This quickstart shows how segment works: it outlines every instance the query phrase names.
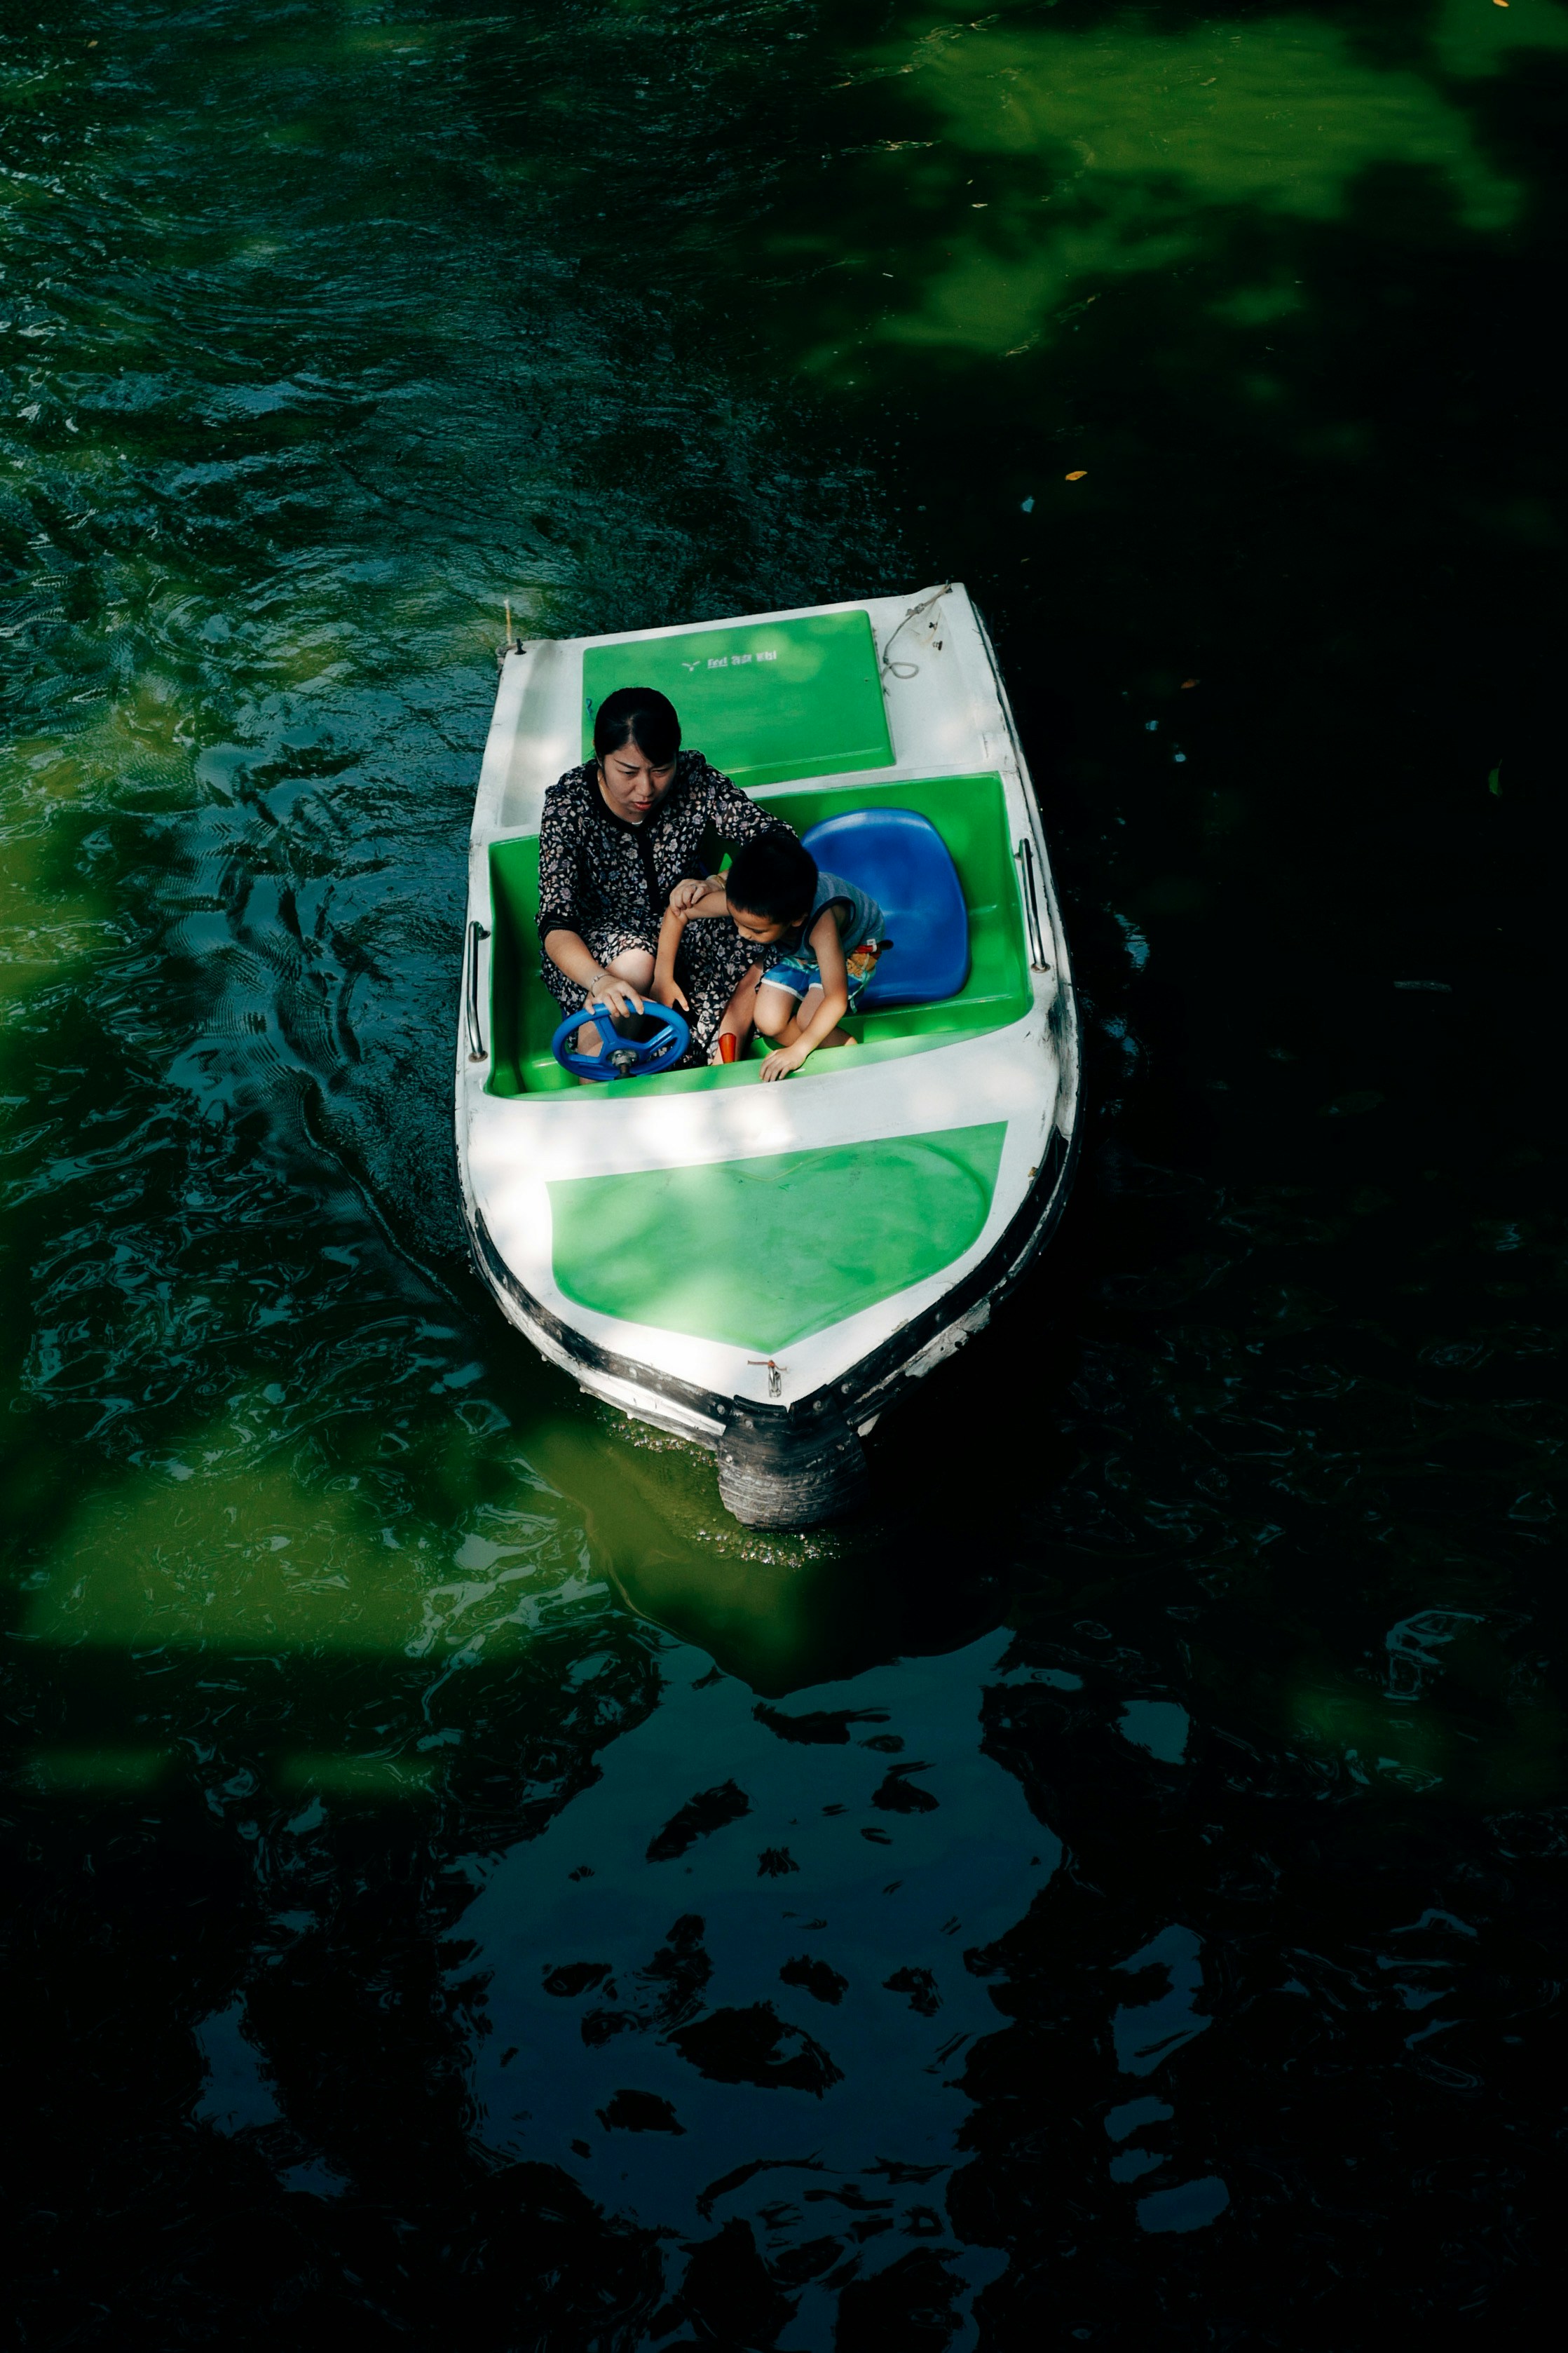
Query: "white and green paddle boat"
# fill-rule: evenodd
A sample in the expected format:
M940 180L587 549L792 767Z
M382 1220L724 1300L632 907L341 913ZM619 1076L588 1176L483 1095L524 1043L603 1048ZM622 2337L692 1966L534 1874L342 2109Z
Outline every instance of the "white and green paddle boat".
M457 1143L464 1206L478 1269L510 1322L596 1398L717 1453L721 1498L751 1525L805 1526L845 1512L865 1493L863 1439L879 1418L983 1326L1060 1216L1077 1156L1079 1019L1039 814L988 636L963 587L953 583L921 595L506 649L472 825L456 1093ZM583 1085L554 1059L560 1009L538 976L537 839L544 793L563 770L590 756L593 714L605 695L624 685L658 686L677 703L685 741L802 834L838 818L819 861L879 898L892 944L847 1028L858 1044L818 1053L784 1083L760 1083L762 1058ZM932 847L929 879L945 931L934 961L899 949L933 920L905 865L877 868L879 838L898 829Z

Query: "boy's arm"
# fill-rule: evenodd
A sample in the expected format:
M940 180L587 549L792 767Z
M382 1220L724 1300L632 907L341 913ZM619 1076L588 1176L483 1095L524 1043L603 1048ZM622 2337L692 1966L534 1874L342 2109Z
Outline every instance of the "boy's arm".
M679 915L682 923L694 918L709 918L728 913L727 888L723 875L715 874L703 879L687 879L678 882L671 891L668 911Z
M683 1011L689 1009L687 998L674 978L674 966L685 920L682 913L672 906L668 908L662 919L658 936L651 993L658 1001L668 1007L677 1007Z
M684 880L675 885L659 929L652 991L658 1002L688 1010L688 1000L674 978L674 967L682 933L688 921L727 913L727 897L721 878L712 877L706 881Z
M765 1080L780 1079L802 1066L815 1048L829 1036L848 1009L848 989L845 959L836 918L830 907L819 918L809 934L809 945L816 955L822 981L823 997L816 1015L792 1045L775 1050L767 1059L762 1075Z

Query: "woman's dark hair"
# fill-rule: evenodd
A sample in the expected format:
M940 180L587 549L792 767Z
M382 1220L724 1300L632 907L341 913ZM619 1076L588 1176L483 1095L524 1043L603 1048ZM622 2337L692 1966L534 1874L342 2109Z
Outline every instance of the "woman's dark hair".
M741 846L725 877L727 898L732 906L771 923L790 923L801 919L812 906L819 873L816 860L793 832L781 825Z
M681 743L680 724L674 706L663 693L649 687L626 687L611 692L599 705L594 720L593 743L597 760L630 742L640 748L656 768L673 761Z

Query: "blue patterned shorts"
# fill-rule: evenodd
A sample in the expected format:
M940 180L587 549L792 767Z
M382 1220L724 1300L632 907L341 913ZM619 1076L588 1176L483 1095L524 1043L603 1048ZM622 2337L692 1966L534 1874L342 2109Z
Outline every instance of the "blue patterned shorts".
M787 957L765 969L759 986L777 987L798 1002L814 987L821 986L821 973L815 958ZM846 966L849 1009L854 1009L861 994L875 971L880 944L868 942L847 957Z

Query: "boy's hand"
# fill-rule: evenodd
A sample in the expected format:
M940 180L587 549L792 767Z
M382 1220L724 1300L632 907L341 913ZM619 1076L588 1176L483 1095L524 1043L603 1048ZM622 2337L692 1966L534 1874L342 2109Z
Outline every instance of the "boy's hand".
M652 986L652 993L658 1000L666 1006L677 1008L684 1013L689 1011L689 1001L679 985L671 977L656 974Z
M773 1050L764 1061L761 1074L763 1082L780 1081L800 1068L807 1058L809 1050L796 1044Z
M707 894L710 885L705 880L684 879L672 888L668 902L669 913L684 917Z

